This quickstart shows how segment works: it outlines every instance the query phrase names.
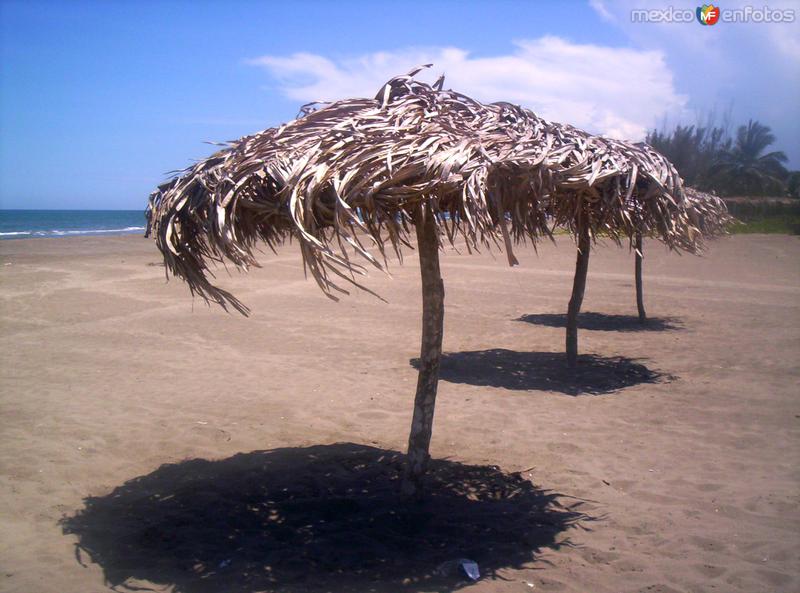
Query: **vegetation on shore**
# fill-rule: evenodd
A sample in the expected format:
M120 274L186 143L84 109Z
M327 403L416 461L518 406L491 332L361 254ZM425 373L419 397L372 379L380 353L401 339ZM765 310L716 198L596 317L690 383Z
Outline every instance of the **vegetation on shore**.
M737 218L736 222L730 225L728 229L731 234L785 234L800 235L800 214L796 208L793 212L789 211L779 214L772 214L749 217Z
M768 150L776 139L769 126L753 120L737 128L735 135L730 134L728 125L713 125L713 114L708 125L677 125L673 130L652 130L647 137L647 143L666 156L676 167L687 185L722 197L739 196L753 197L762 196L800 198L800 171L790 171L786 168L787 156L781 151Z
M737 128L735 134L731 134L728 123L716 124L713 112L708 116L704 125L677 125L671 130L653 130L648 134L647 142L664 155L674 164L687 185L723 197L731 214L738 220L728 228L733 234L758 233L800 234L800 171L791 171L786 168L787 158L783 152L770 150L776 139L769 127L757 121L751 120Z

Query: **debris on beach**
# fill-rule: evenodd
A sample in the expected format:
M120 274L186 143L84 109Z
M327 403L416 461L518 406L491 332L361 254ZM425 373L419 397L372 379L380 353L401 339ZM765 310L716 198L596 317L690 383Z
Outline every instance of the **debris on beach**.
M472 581L476 581L480 579L480 573L478 563L473 560L462 558L447 561L440 564L435 571L439 576L446 576L457 575L463 572Z

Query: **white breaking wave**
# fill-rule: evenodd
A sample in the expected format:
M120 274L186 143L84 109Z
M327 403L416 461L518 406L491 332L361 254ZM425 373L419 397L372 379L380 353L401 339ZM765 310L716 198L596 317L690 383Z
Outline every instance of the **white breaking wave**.
M56 229L44 231L22 231L0 232L0 236L22 236L24 235L37 237L58 236L73 235L96 234L124 233L144 231L146 227L142 226L129 227L113 229L72 230L64 230Z

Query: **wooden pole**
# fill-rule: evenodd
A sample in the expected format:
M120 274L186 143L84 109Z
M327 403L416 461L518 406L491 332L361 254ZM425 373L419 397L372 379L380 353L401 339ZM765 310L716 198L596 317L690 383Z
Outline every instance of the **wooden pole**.
M566 334L566 348L568 365L571 369L577 366L578 347L578 331L577 324L585 290L591 244L588 225L584 225L579 236L575 275L571 297L569 301Z
M643 251L643 238L641 233L637 233L635 237L635 242L634 247L636 251L635 256L635 278L636 294L639 322L644 323L647 319L643 301L642 269Z
M418 499L422 494L422 479L426 471L430 457L429 450L432 432L443 336L444 304L444 287L440 272L438 235L434 215L429 206L421 205L417 211L415 223L421 272L422 296L422 329L419 372L411 428L409 438L405 472L401 488L402 495Z

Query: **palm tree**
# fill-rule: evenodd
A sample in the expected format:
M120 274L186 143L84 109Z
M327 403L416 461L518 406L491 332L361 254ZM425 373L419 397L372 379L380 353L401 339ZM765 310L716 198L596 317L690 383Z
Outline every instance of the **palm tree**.
M648 133L646 142L669 159L674 165L687 185L706 191L714 190L712 175L720 154L730 150L732 142L725 125L721 126L713 125L714 114L708 116L709 124L704 126L678 125L670 132L654 130Z
M721 180L728 194L755 195L774 192L783 193L788 172L783 163L788 161L783 151L764 152L776 140L769 127L751 119L747 125L740 126L737 131L735 142L730 150L723 151L716 165L715 177Z
M787 177L787 190L790 197L795 198L800 198L800 171L795 170L789 173Z

